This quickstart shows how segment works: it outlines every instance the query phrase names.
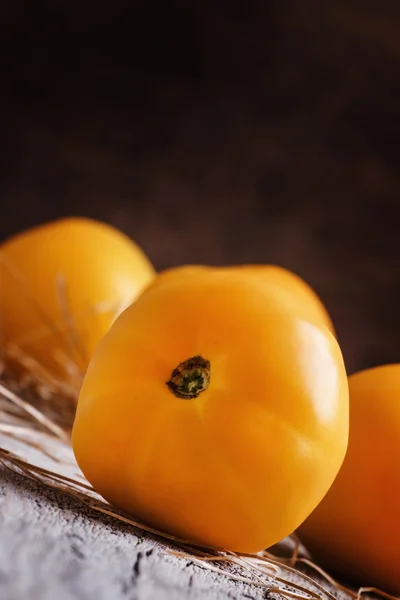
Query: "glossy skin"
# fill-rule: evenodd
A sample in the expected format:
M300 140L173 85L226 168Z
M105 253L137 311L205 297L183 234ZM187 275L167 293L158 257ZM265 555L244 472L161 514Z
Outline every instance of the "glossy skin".
M94 348L120 312L135 299L154 276L153 268L141 249L119 231L105 224L82 218L70 218L57 221L32 229L12 238L0 247L0 311L3 338L7 348L17 346L43 365L46 369L60 377L67 377L68 369L74 365L81 370L85 370ZM73 325L68 325L68 320L73 320Z
M155 527L183 538L238 551L258 551L273 544L294 530L321 500L338 472L346 450L348 434L348 386L340 349L334 337L327 328L305 320L298 314L282 309L274 294L250 274L221 270L208 270L193 277L175 278L145 293L119 317L98 347L91 362L81 391L73 433L73 447L79 465L96 490L110 502ZM195 398L176 397L166 383L171 383L174 369L182 362L199 355L210 362L210 385Z
M367 370L349 377L350 399L350 435L348 452L341 470L332 487L321 503L299 530L300 536L318 560L324 561L327 566L345 572L364 586L377 586L390 593L400 595L400 398L400 363Z
M262 279L264 283L273 286L280 299L281 303L291 309L300 310L306 318L319 321L326 326L334 333L334 328L328 312L320 299L314 291L304 280L294 273L284 268L273 265L239 265L231 267L209 267L202 265L185 265L183 266L167 269L157 274L157 276L151 283L148 289L165 283L176 277L185 277L192 276L196 277L199 273L203 273L208 269L235 269L244 270Z

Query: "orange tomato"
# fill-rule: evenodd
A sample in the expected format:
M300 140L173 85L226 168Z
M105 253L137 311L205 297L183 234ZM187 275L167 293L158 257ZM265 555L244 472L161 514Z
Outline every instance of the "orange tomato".
M340 467L347 447L348 425L348 386L340 348L328 328L306 321L294 311L283 309L274 292L253 276L243 271L209 269L192 277L174 278L144 294L119 317L96 349L81 389L73 431L73 448L79 465L96 490L109 501L147 523L172 534L198 542L238 551L258 551L273 544L294 530L316 506L330 486Z
M273 265L247 265L238 265L231 267L209 267L202 265L188 265L167 269L158 273L156 277L145 291L153 289L154 287L172 280L178 277L196 276L208 269L221 269L223 268L244 270L257 276L266 284L273 286L280 299L281 304L294 310L300 310L305 318L318 321L325 325L334 333L334 327L327 311L321 300L314 291L304 280L294 273L284 268Z
M358 579L361 585L377 586L388 592L400 595L400 363L374 368L354 374L349 378L350 398L350 434L348 451L343 465L333 485L321 503L299 530L300 536L315 556L327 565Z
M17 347L18 351L30 356L51 372L67 377L69 371L77 368L84 371L96 345L119 313L134 300L154 276L154 271L149 261L139 247L113 227L94 221L82 218L68 218L37 227L14 237L0 246L0 314L2 325L2 339L10 352Z

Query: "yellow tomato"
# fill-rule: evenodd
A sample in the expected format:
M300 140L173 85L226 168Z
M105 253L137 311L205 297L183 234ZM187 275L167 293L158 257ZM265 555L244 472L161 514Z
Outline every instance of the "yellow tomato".
M7 349L11 351L15 348L32 357L52 373L67 375L76 365L80 370L85 370L94 348L119 313L134 300L154 276L153 268L141 249L120 232L112 227L98 222L82 218L68 218L32 229L12 238L0 247L0 314L2 325L2 338Z
M274 287L275 291L279 295L280 301L286 307L301 311L304 317L319 321L326 326L334 333L334 328L328 312L320 299L314 291L304 280L294 273L284 268L273 265L239 265L231 267L222 267L223 268L244 270L257 276L266 284ZM185 265L183 266L167 269L158 273L156 277L150 284L146 291L179 277L196 276L208 269L221 269L221 267L208 267L203 265Z
M81 390L73 432L73 447L79 465L96 490L110 502L161 530L202 543L239 551L258 551L276 542L294 530L316 506L329 488L341 465L347 445L348 429L348 386L340 348L328 328L306 321L293 311L284 310L273 292L248 273L230 270L207 270L194 277L179 277L144 294L118 318L95 351Z
M362 585L380 587L384 590L399 595L400 591L400 363L371 369L353 375L349 378L350 398L350 434L348 451L343 465L333 485L321 503L299 530L302 539L314 554L327 565L357 578Z

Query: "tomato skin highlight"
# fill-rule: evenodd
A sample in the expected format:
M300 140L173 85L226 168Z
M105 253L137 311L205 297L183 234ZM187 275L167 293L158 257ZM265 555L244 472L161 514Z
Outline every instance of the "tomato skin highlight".
M4 346L11 350L16 347L37 361L44 368L60 377L68 376L62 359L84 372L94 349L119 312L135 299L154 277L154 269L140 248L119 231L111 226L85 218L67 218L36 227L13 237L0 246L0 313Z
M284 307L270 288L248 273L217 269L198 272L196 276L173 278L145 293L117 319L96 350L83 383L73 430L73 448L79 465L96 490L110 502L146 523L171 534L200 543L238 551L254 552L270 546L292 532L312 511L327 491L339 469L346 451L348 434L348 385L340 348L328 328ZM179 398L169 384L178 385Z
M375 586L395 595L400 595L400 393L400 363L378 367L359 372L349 377L350 401L350 434L348 451L342 467L330 490L316 509L299 529L299 535L317 559L327 566L356 579L360 585Z

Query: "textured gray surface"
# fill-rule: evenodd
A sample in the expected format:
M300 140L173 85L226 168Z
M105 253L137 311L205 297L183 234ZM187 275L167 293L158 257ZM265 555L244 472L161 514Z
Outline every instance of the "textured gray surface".
M264 591L255 587L238 584L192 564L187 560L171 556L166 548L151 539L137 537L131 528L82 508L81 504L56 491L50 490L17 474L0 469L0 600L76 600L158 600L203 599L214 600L247 598L254 599L264 598Z

